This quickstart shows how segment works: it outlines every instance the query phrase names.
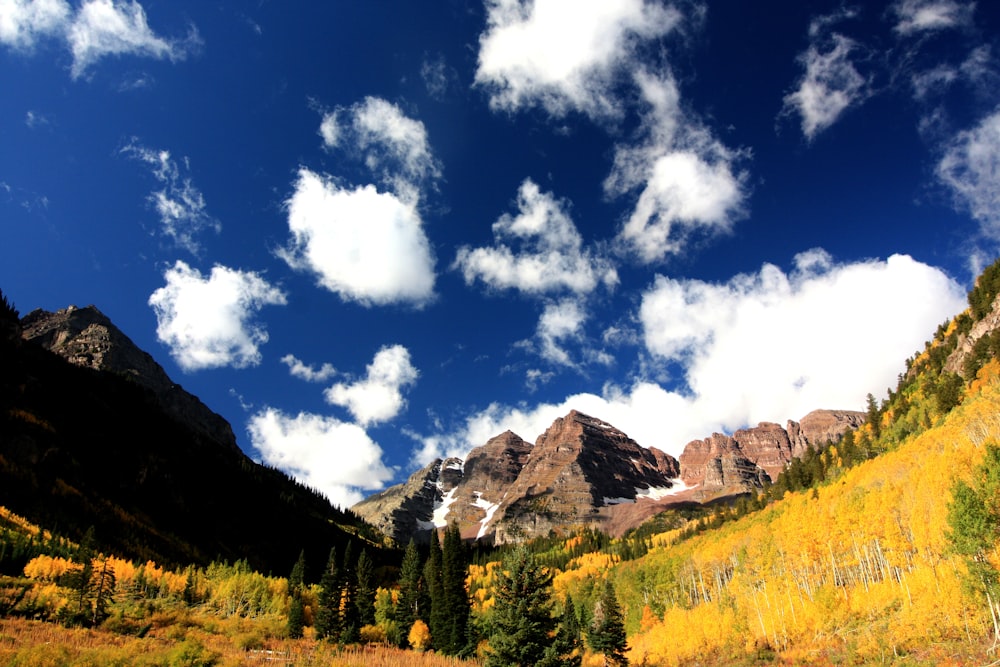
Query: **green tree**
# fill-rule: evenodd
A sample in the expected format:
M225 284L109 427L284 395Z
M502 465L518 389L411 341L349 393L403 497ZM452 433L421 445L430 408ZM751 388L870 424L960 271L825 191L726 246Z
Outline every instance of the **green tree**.
M320 589L317 599L317 609L314 624L317 639L335 639L339 636L340 628L340 605L341 591L338 573L336 547L330 549L327 563L320 580Z
M375 624L374 600L375 590L373 585L374 577L373 563L364 549L360 553L355 569L356 579L356 586L355 603L358 621L361 626Z
M579 667L582 662L582 644L581 629L575 606L571 597L567 595L563 607L563 611L556 634L551 643L547 648L539 667Z
M442 554L438 535L436 530L431 530L429 554L424 566L424 577L430 602L430 608L427 621L431 636L431 644L439 650L446 644L444 639L447 635L448 618L442 582Z
M305 611L303 597L305 574L305 554L303 549L300 554L292 570L288 580L290 601L287 622L287 633L290 638L302 638L305 624Z
M546 655L552 641L551 637L558 621L553 615L553 603L551 597L552 574L537 564L525 547L519 546L506 557L495 582L493 593L495 604L492 615L487 622L489 645L486 662L486 667L525 667L550 664L551 656Z
M625 653L627 645L623 616L613 585L610 580L606 580L602 596L595 606L591 630L588 636L588 642L593 650L604 654L605 662L617 666L626 666L628 662Z
M465 551L457 524L453 524L445 530L441 564L441 585L446 617L444 641L437 644L444 653L452 655L461 653L467 644L467 632L471 606L465 586L467 567Z
M1000 449L994 441L986 444L985 460L974 471L971 485L962 480L955 481L952 491L953 498L948 507L949 538L955 552L963 556L967 562L970 586L985 596L994 629L994 643L1000 642L1000 573L992 566L987 557L1000 539Z
M414 621L421 617L421 557L415 542L411 539L405 551L401 566L399 584L399 597L397 615L397 622L401 628L408 630L413 626Z

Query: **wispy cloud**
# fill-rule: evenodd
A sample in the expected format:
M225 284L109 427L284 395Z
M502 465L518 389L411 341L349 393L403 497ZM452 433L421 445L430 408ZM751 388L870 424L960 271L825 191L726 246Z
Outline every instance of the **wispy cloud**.
M31 51L42 38L57 37L63 39L72 53L71 77L75 79L84 75L89 68L107 56L133 55L176 61L184 59L201 42L194 27L184 39L170 39L159 36L149 26L144 8L137 1L107 0L84 0L75 11L63 0L6 0L0 4L0 43L21 51Z
M207 213L206 203L202 193L182 171L189 172L190 168L187 158L182 158L179 165L168 150L156 150L141 145L135 138L120 152L148 165L153 175L163 188L152 193L149 198L160 217L163 233L173 239L176 244L197 255L201 248L196 236L206 230L221 231L221 224Z
M300 360L292 354L288 354L281 358L281 362L288 366L291 375L305 381L315 383L324 382L335 376L337 372L334 366L328 363L324 363L318 368L307 364Z
M1000 109L996 109L971 129L960 132L949 142L943 156L937 166L936 175L952 192L958 205L969 212L979 222L984 235L995 241L1000 241L1000 141Z
M259 451L264 462L288 472L301 482L323 493L336 505L346 508L360 501L365 495L361 492L381 489L393 476L393 472L382 462L383 450L357 425L342 422L334 418L303 412L293 416L273 408L267 408L253 415L247 426L252 446Z
M261 357L259 346L267 342L268 335L264 327L254 321L257 311L267 305L285 305L287 296L279 289L272 286L258 274L215 265L207 278L181 260L163 274L167 285L154 291L148 300L157 317L157 338L169 348L172 356L181 368L187 371L228 366L240 368L259 364Z
M302 167L293 194L287 201L288 223L292 236L288 246L279 251L279 256L293 268L314 273L321 286L337 294L346 301L354 301L366 306L400 303L422 306L434 297L435 259L424 231L422 218L414 203L387 192L380 192L372 185L354 188L342 187L333 180Z
M492 226L496 242L494 246L474 248L462 246L458 250L452 267L461 271L466 283L471 285L478 280L490 288L500 290L511 289L534 295L564 291L585 295L600 286L614 287L618 282L617 272L612 263L598 252L584 247L583 240L568 213L568 203L557 199L552 193L543 192L532 180L526 179L519 188L517 198L518 215L503 214ZM515 251L506 242L517 242L521 247Z
M401 390L414 384L419 376L418 370L412 365L409 351L401 345L385 346L377 352L372 361L367 367L365 378L353 383L338 383L326 390L325 397L329 403L347 408L361 426L384 422L393 419L402 411L406 404Z
M831 27L840 21L854 17L854 13L841 11L836 14L815 18L809 27L810 45L797 59L805 70L794 91L785 96L782 114L797 113L800 117L800 127L806 138L811 141L821 132L829 128L851 107L861 104L870 96L870 81L858 71L853 58L858 57L861 47L856 41L840 33L832 32Z
M668 73L656 75L641 69L634 77L645 107L638 141L633 144L623 143L616 148L614 165L605 183L605 190L611 195L620 196L637 189L640 193L635 206L619 234L618 242L645 264L683 251L691 234L700 233L710 235L727 232L735 220L743 216L746 197L746 174L736 167L743 154L727 148L691 114L682 109L679 92L673 76Z
M454 69L448 65L442 53L432 57L427 55L421 65L420 74L430 97L436 100L444 100L450 91L457 83L458 76Z
M891 7L898 20L893 29L899 34L905 36L971 25L975 3L960 3L953 0L902 0Z
M431 182L441 177L441 168L431 151L425 125L421 122L406 116L400 107L380 98L368 97L363 101L348 108L340 108L324 114L320 128L320 134L326 147L331 149L335 148L359 154L372 173L402 197L421 184Z
M557 118L575 110L596 119L613 118L622 115L622 106L613 91L621 71L629 69L638 45L666 35L680 23L681 15L676 9L644 0L627 0L623 2L542 0L486 0L488 29L480 36L478 65L474 81L490 94L490 104L494 109L512 112L538 105Z

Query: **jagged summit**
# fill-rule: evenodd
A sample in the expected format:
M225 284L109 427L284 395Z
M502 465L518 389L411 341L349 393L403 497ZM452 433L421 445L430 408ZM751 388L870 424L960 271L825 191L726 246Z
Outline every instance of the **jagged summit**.
M352 507L355 512L399 541L454 522L468 539L483 539L501 543L548 534L552 530L590 526L616 534L635 526L673 502L705 501L761 488L810 445L824 443L863 422L864 413L833 410L815 410L799 422L789 421L786 428L770 422L738 431L731 436L717 434L688 444L679 460L655 448L644 448L616 427L599 419L574 410L556 420L532 445L508 430L471 451L466 460L435 461L403 483L377 494Z

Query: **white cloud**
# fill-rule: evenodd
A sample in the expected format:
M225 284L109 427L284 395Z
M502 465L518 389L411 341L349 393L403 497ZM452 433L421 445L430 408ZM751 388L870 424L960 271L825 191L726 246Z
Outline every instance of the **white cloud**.
M519 213L515 216L504 214L493 225L493 232L498 244L492 247L472 248L465 246L458 249L453 267L461 270L467 285L478 279L493 289L514 289L527 294L537 295L551 292L566 291L582 294L590 293L601 284L612 287L618 283L617 273L610 261L594 252L583 248L583 241L567 211L567 204L558 200L550 193L543 193L533 181L526 179L519 188L517 202ZM518 240L524 249L515 253L505 242Z
M63 0L0 0L0 43L18 50L31 50L41 38L63 32L68 24L71 10L69 4Z
M654 446L678 457L688 441L766 421L797 420L816 408L863 409L867 392L879 396L895 385L905 359L921 349L939 323L965 309L964 289L939 270L900 255L885 260L838 266L823 250L800 254L790 275L767 264L756 275L740 275L721 285L660 277L644 296L640 314L648 350L659 360L676 362L683 371L684 387L673 390L642 378L627 387L607 385L600 394L580 393L557 403L511 406L496 404L468 417L455 431L419 437L414 462L426 462L441 454L462 456L508 428L530 441L573 408L611 422L644 446Z
M293 417L273 408L266 408L252 417L247 426L252 445L260 452L263 462L283 470L304 484L323 493L336 505L346 509L363 499L362 490L369 491L379 490L394 476L382 461L383 450L360 427L316 414L300 413Z
M402 196L422 182L440 178L440 166L431 153L426 129L422 122L407 117L398 106L380 98L368 97L363 101L348 108L339 108L324 115L319 129L326 148L340 148L359 151L369 169Z
M292 237L288 247L278 253L292 268L314 272L321 286L339 295L342 299L368 305L376 304L409 303L421 307L433 297L435 277L433 255L415 204L388 193L380 192L372 185L348 189L305 168L301 168L294 192L287 202L288 222Z
M448 66L443 55L439 54L434 58L426 57L422 63L420 73L429 94L434 100L444 100L449 90L457 81L457 74L454 69Z
M399 414L407 404L402 394L402 389L414 384L420 373L411 363L409 351L401 345L385 346L378 351L369 365L364 379L353 383L337 383L325 391L326 400L332 404L346 407L361 426L392 420Z
M168 347L176 362L186 371L227 366L239 368L256 365L260 362L259 346L268 341L268 334L263 327L253 322L254 314L266 305L284 305L287 299L281 290L270 285L258 274L215 265L207 278L180 260L163 274L167 284L153 292L148 303L155 311L158 323L157 338Z
M290 374L294 377L310 382L324 382L335 376L337 373L336 369L330 363L325 363L318 369L310 365L306 364L290 353L281 358L281 362L288 366Z
M966 208L979 223L984 234L995 240L1000 240L1000 140L1000 108L984 119L974 128L959 133L950 143L937 167L938 178L952 190L956 201L961 207Z
M902 0L893 6L893 11L897 14L898 21L894 28L897 33L904 35L953 28L971 24L975 3L964 4L949 0Z
M18 50L31 50L41 38L52 36L63 38L73 55L71 74L74 79L82 75L101 58L111 55L137 55L174 61L184 59L192 47L198 44L197 32L193 31L185 40L170 40L159 36L149 27L144 8L137 1L111 0L84 0L75 13L65 0L0 0L0 42Z
M635 79L647 108L644 114L640 141L635 145L620 145L616 150L614 165L603 187L610 195L621 195L641 187L635 207L618 235L618 241L644 262L649 263L683 250L690 235L695 232L714 234L727 232L735 220L743 215L746 196L745 173L736 171L735 163L741 155L728 149L697 121L682 110L676 82L670 74L655 75L639 70Z
M818 134L832 125L849 107L862 103L869 95L869 81L859 73L851 58L860 46L855 41L839 33L832 33L827 40L822 39L826 24L814 23L810 31L812 42L806 52L800 55L798 61L805 67L805 72L795 91L785 96L783 113L798 113L801 118L801 130L808 140L812 140ZM829 45L827 49L822 48L820 41L824 41ZM824 29L818 28L822 24Z
M180 167L167 150L154 150L140 145L134 140L120 152L148 164L155 178L165 187L150 194L149 199L159 215L164 233L180 246L197 255L201 248L195 236L207 229L221 232L221 224L207 213L204 196L188 177L182 177ZM182 161L185 171L190 171L188 162L185 157Z
M493 109L508 111L539 105L552 115L561 116L575 110L597 119L621 115L620 103L612 93L617 77L633 58L638 44L665 36L680 22L681 16L676 9L644 0L605 2L601 0L488 0L486 4L488 28L480 37L480 50L475 82L488 91Z
M582 333L582 327L587 318L587 314L576 300L567 299L554 303L547 304L539 320L536 335L540 343L540 352L541 357L557 365L568 366L574 365L570 355L561 344L563 340L580 340Z

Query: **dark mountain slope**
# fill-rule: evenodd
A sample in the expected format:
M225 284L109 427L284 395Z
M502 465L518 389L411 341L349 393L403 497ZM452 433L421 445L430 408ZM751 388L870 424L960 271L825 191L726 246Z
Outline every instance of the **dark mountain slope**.
M102 546L126 556L169 564L205 564L214 559L245 559L258 570L285 573L304 547L310 563L323 563L331 546L343 549L353 533L370 531L350 513L336 509L324 498L276 470L255 463L236 448L227 423L224 428L203 413L192 422L184 420L183 413L165 407L164 397L134 375L76 366L33 342L22 340L15 312L4 302L0 318L0 438L0 503L27 518L77 539L92 525ZM188 394L180 400L192 406L196 400Z

